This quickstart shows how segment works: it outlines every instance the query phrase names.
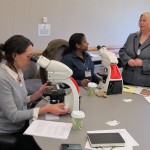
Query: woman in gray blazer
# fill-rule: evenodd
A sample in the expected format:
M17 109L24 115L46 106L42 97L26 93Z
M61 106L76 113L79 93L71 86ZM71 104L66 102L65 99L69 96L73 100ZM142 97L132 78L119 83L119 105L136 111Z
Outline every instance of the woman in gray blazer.
M139 26L140 30L139 32L130 34L126 42L119 52L120 58L123 65L123 70L122 75L124 83L125 84L129 84L133 85L150 87L150 12L146 12L142 14L141 15L139 19Z

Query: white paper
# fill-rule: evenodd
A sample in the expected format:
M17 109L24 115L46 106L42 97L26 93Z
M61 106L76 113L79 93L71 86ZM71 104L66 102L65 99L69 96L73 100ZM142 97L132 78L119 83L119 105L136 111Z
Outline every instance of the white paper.
M100 58L100 55L98 54L89 53L91 57L95 57Z
M150 96L150 88L142 87L138 87L136 91L136 95L137 94L144 96Z
M59 116L57 115L52 114L48 113L45 114L45 119L48 120L59 120Z
M115 126L119 124L120 124L120 122L116 120L110 120L106 122L106 124L111 126Z
M144 97L150 104L150 96L146 96L148 97Z
M142 87L138 87L135 93L140 95L141 92L143 88Z
M133 138L126 130L127 129L116 129L112 130L99 130L91 131L87 131L87 133L120 133L120 134L124 140L125 142L125 147L118 147L114 149L117 150L133 150L133 146L139 146L139 145ZM88 141L87 140L85 147L86 149L93 150L97 150L92 148L91 147ZM107 150L107 148L104 148L104 150Z
M71 130L72 124L72 123L55 122L53 121L37 120L36 120L31 123L31 124L24 133L24 134L38 136L53 138L60 139L67 139Z
M133 100L128 98L127 99L123 99L123 101L129 103L127 102L132 102Z

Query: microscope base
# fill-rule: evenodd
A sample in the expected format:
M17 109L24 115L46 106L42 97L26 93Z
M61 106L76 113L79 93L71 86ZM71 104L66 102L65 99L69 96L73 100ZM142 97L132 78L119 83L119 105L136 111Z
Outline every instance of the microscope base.
M110 81L108 87L106 91L107 91L107 95L116 94L121 94L122 92L123 85L122 84L122 80L118 80L120 81Z

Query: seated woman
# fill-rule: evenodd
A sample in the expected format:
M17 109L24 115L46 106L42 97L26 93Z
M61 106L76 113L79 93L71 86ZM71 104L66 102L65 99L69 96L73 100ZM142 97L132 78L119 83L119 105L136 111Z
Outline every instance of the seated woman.
M139 32L130 34L126 42L123 47L123 48L120 49L119 53L121 61L123 65L123 71L122 75L124 83L133 85L150 87L150 12L142 13L139 19L139 24L140 30Z
M24 150L29 149L39 150L41 149L36 143L32 137L31 138L27 138L23 134L23 133L26 129L28 126L28 120L33 119L33 120L38 118L38 115L41 115L49 112L57 115L61 114L65 114L68 113L68 110L64 110L62 109L63 103L60 103L52 105L47 105L42 107L31 109L27 109L27 103L31 103L38 99L42 96L45 89L48 88L47 83L43 84L41 88L30 96L26 96L28 95L25 85L22 71L21 70L27 67L30 63L30 58L33 52L32 48L33 46L32 42L28 39L25 37L21 35L14 35L5 42L5 44L1 44L0 47L0 62L2 61L2 58L6 58L6 63L0 63L0 118L0 134L8 134L12 135L17 138L17 143L14 149L20 149ZM2 51L5 53L4 57Z
M73 76L72 76L76 81L79 84L77 85L88 86L86 85L90 82L94 82L98 84L100 80L100 79L94 72L94 65L89 54L85 51L88 49L88 43L84 34L82 33L76 33L72 35L69 40L69 47L67 51L65 52L68 54L64 54L64 57L62 58L62 62L72 69L73 73Z

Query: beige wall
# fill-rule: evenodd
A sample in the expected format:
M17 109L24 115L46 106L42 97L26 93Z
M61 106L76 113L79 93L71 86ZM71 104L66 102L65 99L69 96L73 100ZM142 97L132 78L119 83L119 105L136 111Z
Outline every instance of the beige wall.
M63 38L68 40L71 34L77 32L81 32L85 33L89 42L91 47L98 44L103 45L122 45L125 41L129 33L138 31L138 18L141 13L146 11L150 11L150 0L87 0L0 0L0 42L4 42L6 39L15 34L22 34L29 38L33 41L34 45L34 49L45 49L49 41L55 38ZM38 24L42 23L42 17L45 16L48 18L48 23L51 24L51 33L49 37L38 37L37 31Z

